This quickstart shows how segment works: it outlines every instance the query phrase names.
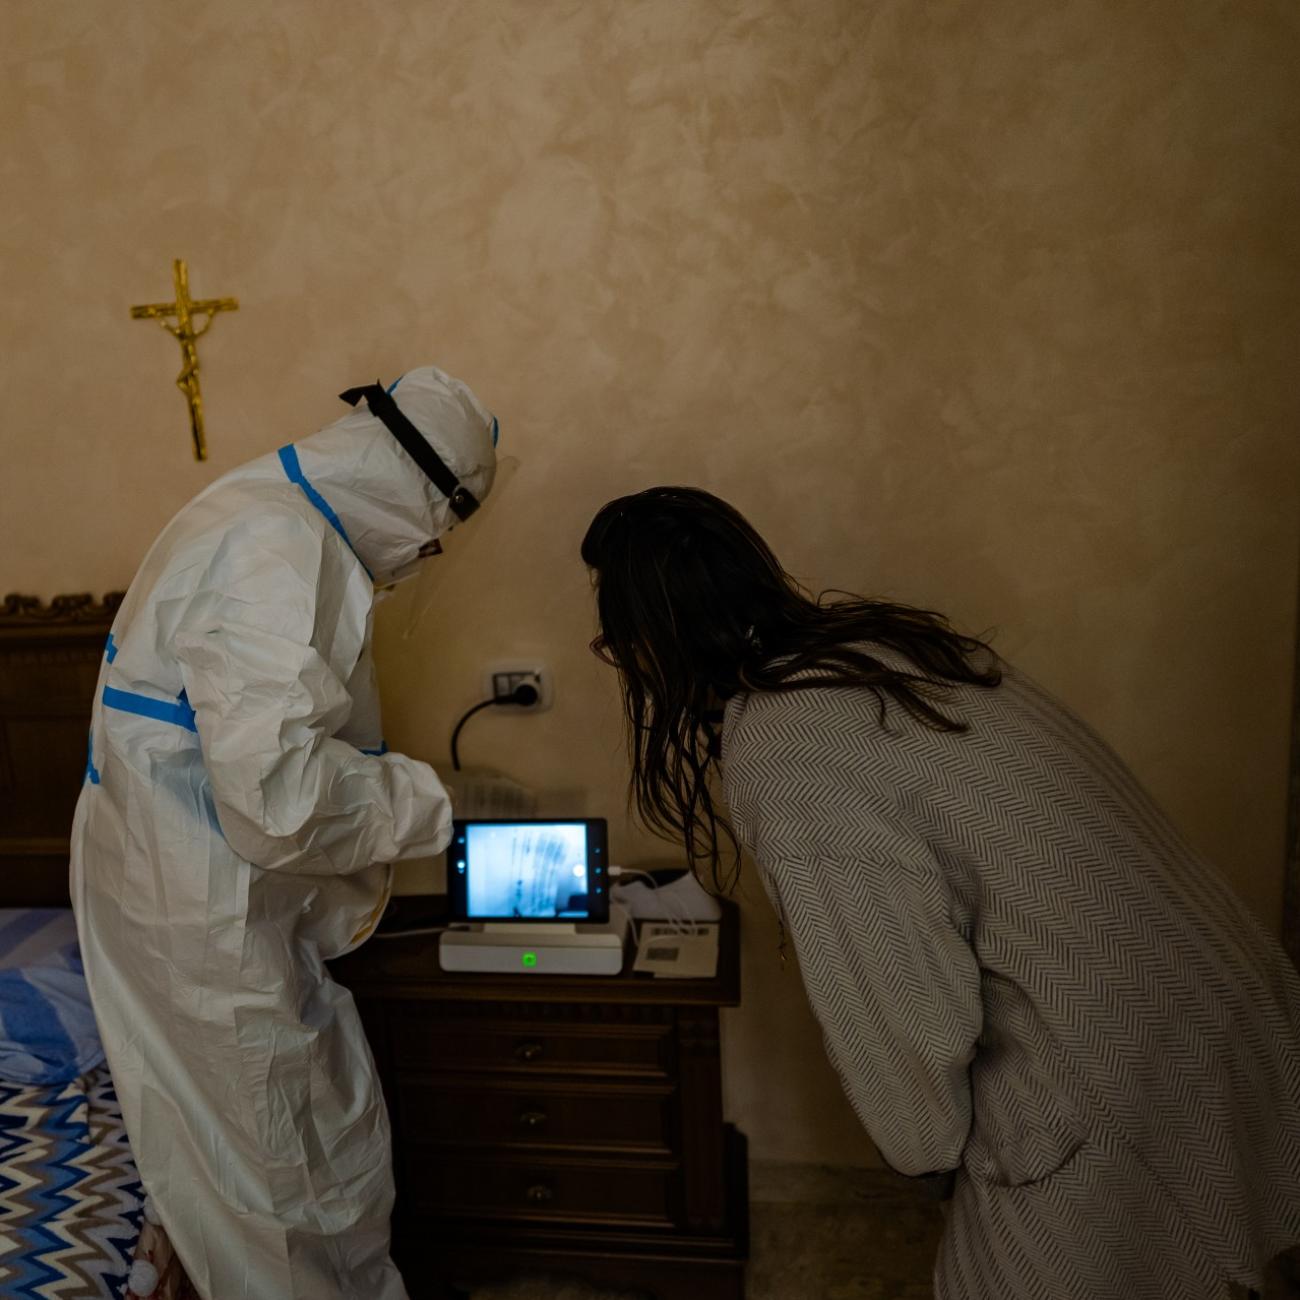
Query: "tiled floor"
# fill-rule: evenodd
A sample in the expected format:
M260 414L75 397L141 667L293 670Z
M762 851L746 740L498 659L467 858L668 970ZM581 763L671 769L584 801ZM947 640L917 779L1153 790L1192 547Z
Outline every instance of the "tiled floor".
M937 1204L908 1181L885 1171L755 1162L751 1164L751 1260L747 1280L747 1300L931 1300L930 1273L943 1222ZM534 1277L474 1290L472 1300L642 1300L644 1293L598 1290L572 1279Z
M747 1290L748 1300L932 1300L931 1271L944 1221L937 1203L912 1182L887 1171L757 1163L751 1168L752 1253Z
M747 1276L746 1300L931 1300L931 1268L944 1222L937 1204L914 1183L886 1171L751 1162L751 1261ZM645 1300L645 1292L599 1290L572 1279L534 1277L474 1290L472 1300ZM1298 1300L1300 1285L1285 1280L1281 1260L1272 1271L1262 1300ZM1300 1256L1293 1267L1300 1278Z

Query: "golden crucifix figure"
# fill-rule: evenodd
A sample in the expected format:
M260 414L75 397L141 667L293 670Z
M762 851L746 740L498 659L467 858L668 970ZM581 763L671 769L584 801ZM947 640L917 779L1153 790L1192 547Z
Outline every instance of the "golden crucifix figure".
M171 303L133 306L131 312L132 319L155 319L180 342L183 356L183 369L175 382L188 401L196 460L205 460L207 456L199 378L199 361L195 341L209 330L217 312L237 310L239 302L234 298L193 300L189 297L188 270L185 260L175 259L174 264L175 301ZM193 328L195 314L207 316L200 329ZM176 317L172 324L168 317Z

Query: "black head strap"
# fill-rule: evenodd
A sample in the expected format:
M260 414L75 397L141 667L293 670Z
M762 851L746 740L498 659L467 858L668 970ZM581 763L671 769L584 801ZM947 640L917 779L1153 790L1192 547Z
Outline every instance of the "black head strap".
M354 387L339 395L342 400L355 407L363 397L371 413L379 418L425 474L448 499L452 510L464 522L479 508L480 502L457 478L429 443L400 409L391 395L377 380L373 385Z

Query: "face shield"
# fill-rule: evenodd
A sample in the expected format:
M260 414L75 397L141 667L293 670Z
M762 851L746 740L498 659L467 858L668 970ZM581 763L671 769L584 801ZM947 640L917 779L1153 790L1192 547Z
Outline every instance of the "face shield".
M441 555L444 551L440 540L434 538L420 547L415 558L378 580L374 584L376 600L381 601L391 596L398 585L418 575L423 571L426 561Z
M443 535L436 558L415 561L412 565L404 566L402 572L410 570L415 573L415 581L406 584L404 591L409 593L403 639L410 639L425 615L438 598L447 572L445 551L456 557L456 568L465 557L477 558L478 550L495 543L502 517L500 502L506 496L521 463L518 457L497 457L496 474L491 493L477 511L472 527L465 529L455 528Z

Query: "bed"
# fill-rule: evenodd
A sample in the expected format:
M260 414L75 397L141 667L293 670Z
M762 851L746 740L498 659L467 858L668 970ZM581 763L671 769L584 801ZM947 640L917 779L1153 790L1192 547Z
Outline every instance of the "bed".
M0 1294L8 1300L97 1300L197 1300L141 1186L85 990L68 891L69 830L87 763L87 720L103 649L120 593L97 602L90 596L60 596L48 605L32 597L8 596L0 607Z

